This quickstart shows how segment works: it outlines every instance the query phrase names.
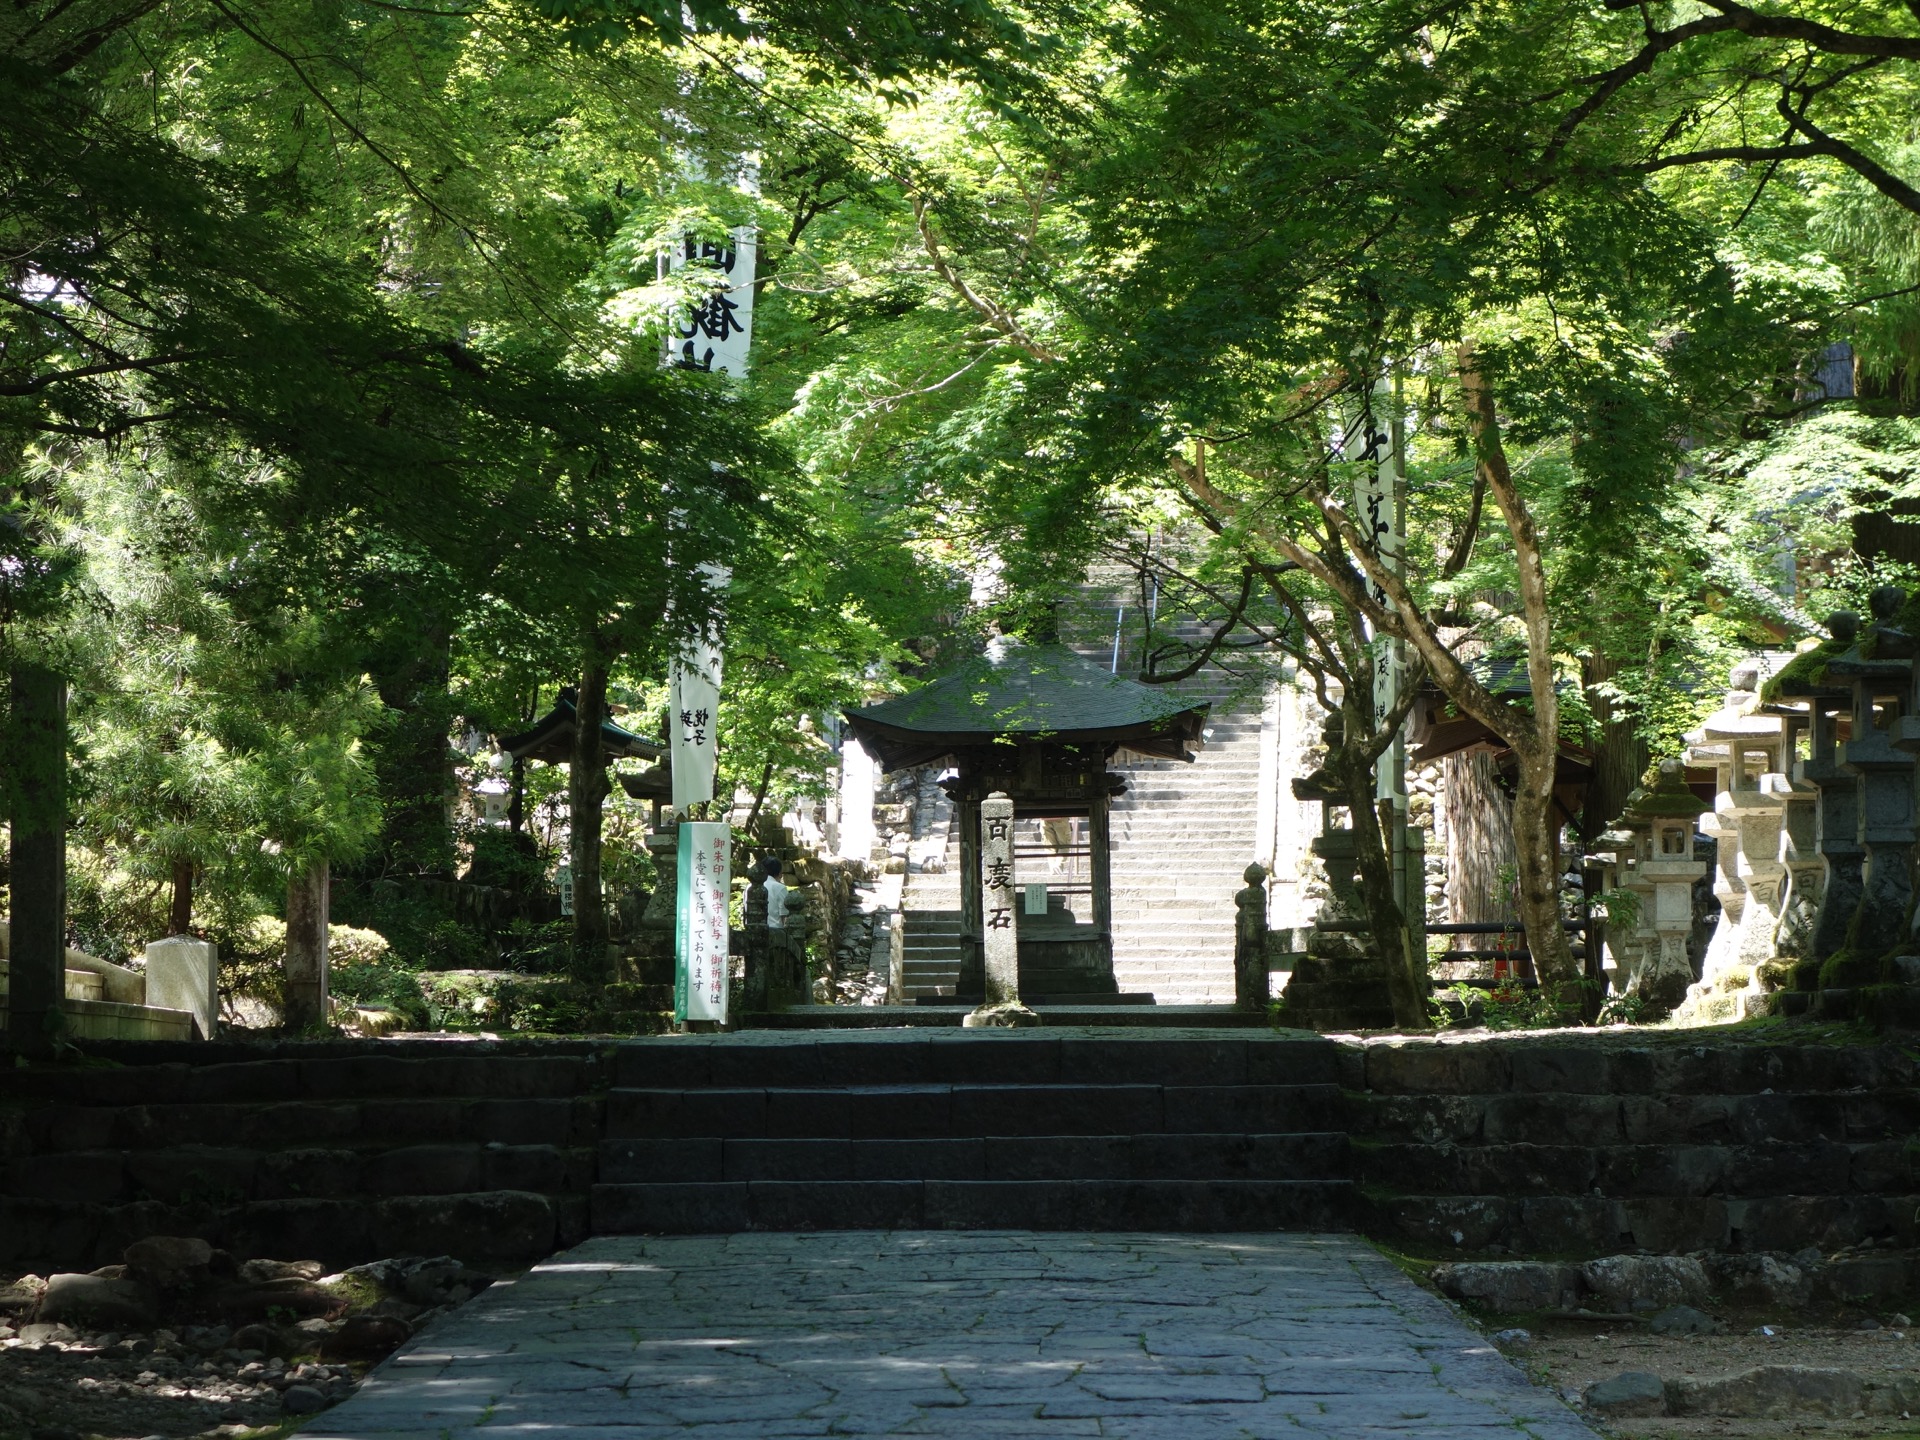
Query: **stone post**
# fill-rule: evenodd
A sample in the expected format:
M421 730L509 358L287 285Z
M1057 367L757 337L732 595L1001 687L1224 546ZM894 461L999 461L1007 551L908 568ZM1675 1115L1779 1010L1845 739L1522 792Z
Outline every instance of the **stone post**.
M1905 663L1873 661L1854 667L1851 735L1841 750L1841 764L1861 777L1859 839L1866 856L1862 899L1849 930L1845 948L1862 967L1875 961L1906 938L1907 916L1912 894L1911 869L1915 840L1914 756L1894 746L1886 700L1893 687L1903 698L1910 680L1882 673ZM1843 674L1838 660L1830 669Z
M1263 1011L1269 1002L1269 979L1267 946L1268 922L1267 870L1255 862L1245 869L1246 887L1236 894L1235 969L1236 1006L1242 1010Z
M1014 805L1006 793L995 791L980 802L980 886L984 963L985 1003L965 1018L968 1027L1036 1025L1040 1018L1019 1000L1018 931L1013 846Z
M328 862L321 859L289 879L286 906L286 952L284 986L284 1027L290 1031L301 1031L329 1024L328 983L328 919L330 904L330 874Z
M767 872L763 862L757 860L746 873L749 883L743 902L744 952L742 1008L744 1012L757 1013L767 1011L770 986L768 899L765 884Z
M1817 964L1844 948L1846 931L1863 893L1865 851L1859 840L1859 775L1838 763L1838 706L1817 697L1810 702L1811 735L1809 759L1795 763L1794 777L1816 789L1815 822L1816 847L1824 867L1824 881L1811 939L1809 959ZM1800 988L1814 989L1811 979Z

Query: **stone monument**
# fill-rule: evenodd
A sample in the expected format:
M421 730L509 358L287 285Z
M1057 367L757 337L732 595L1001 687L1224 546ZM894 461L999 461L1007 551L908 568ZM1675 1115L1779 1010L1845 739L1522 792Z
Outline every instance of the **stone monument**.
M1020 1001L1020 990L1013 838L1014 804L1007 794L996 790L979 803L979 849L985 989L984 1002L963 1020L966 1027L1012 1027L1038 1025L1040 1018Z
M1269 1002L1267 872L1264 866L1253 862L1242 874L1248 885L1235 895L1236 917L1234 962L1236 1005L1242 1010L1263 1011Z
M217 947L213 942L177 935L150 942L145 947L145 1004L191 1013L196 1029L200 1039L212 1039L217 1031L219 1012Z

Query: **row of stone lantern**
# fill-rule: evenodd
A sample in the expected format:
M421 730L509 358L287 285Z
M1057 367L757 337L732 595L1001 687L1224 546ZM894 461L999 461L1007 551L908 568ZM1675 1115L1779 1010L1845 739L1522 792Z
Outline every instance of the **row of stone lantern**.
M1920 752L1920 645L1895 621L1909 601L1891 586L1874 593L1870 625L1847 611L1830 617L1830 640L1796 659L1764 686L1758 665L1738 666L1724 704L1687 738L1689 762L1714 768L1716 799L1710 810L1687 791L1682 762L1669 761L1635 793L1601 848L1612 850L1617 886L1640 899L1639 914L1613 925L1616 986L1695 1021L1735 1020L1770 1011L1838 1016L1920 1006L1920 965L1912 918L1917 756ZM1695 983L1684 949L1692 915L1690 889L1706 868L1692 859L1690 833L1697 826L1716 841L1713 890L1722 910ZM1796 758L1804 731L1807 755Z

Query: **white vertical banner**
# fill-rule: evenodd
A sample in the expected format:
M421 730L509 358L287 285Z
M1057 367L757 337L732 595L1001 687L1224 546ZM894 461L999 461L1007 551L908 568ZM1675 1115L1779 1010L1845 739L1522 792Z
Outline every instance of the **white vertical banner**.
M716 768L718 708L722 676L723 656L720 644L720 599L730 579L730 569L710 561L695 568L707 601L692 624L693 636L683 642L670 670L670 732L672 759L672 805L680 810L713 800Z
M1377 377L1357 427L1360 453L1346 457L1360 462L1353 471L1355 524L1389 572L1403 574L1404 524L1398 497L1398 459L1390 413L1395 401L1391 381L1384 374ZM1399 642L1382 637L1373 641L1375 715L1382 718L1398 702L1403 680L1403 658ZM1401 801L1400 748L1398 742L1383 755L1377 770L1377 798ZM1391 608L1384 588L1368 580L1368 592L1381 608Z
M675 994L675 1020L723 1022L727 1019L731 837L728 823L683 821L679 827Z
M667 255L669 270L674 273L690 267L712 272L715 278L690 309L673 319L667 340L666 362L675 368L726 373L738 380L746 375L751 337L756 266L756 227L736 226L727 245L687 237Z

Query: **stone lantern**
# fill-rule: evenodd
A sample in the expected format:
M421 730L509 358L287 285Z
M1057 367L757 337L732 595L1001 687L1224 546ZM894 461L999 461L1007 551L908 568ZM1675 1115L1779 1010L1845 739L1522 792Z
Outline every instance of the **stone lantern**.
M1692 885L1705 875L1706 865L1693 856L1693 834L1706 806L1687 786L1683 761L1664 760L1623 819L1644 828L1641 852L1634 865L1642 887L1651 891L1652 905L1643 909L1641 930L1645 954L1633 981L1633 991L1653 1006L1669 1011L1683 1000L1694 977L1686 945L1693 925Z
M1601 889L1634 894L1638 904L1631 924L1622 917L1609 913L1605 931L1605 946L1614 964L1608 977L1610 991L1617 995L1629 993L1646 955L1645 937L1652 934L1648 924L1653 902L1652 891L1639 872L1639 861L1645 845L1646 826L1623 815L1616 825L1597 837L1589 862L1598 866L1602 873ZM1637 788L1626 797L1629 809L1640 798L1644 790Z

